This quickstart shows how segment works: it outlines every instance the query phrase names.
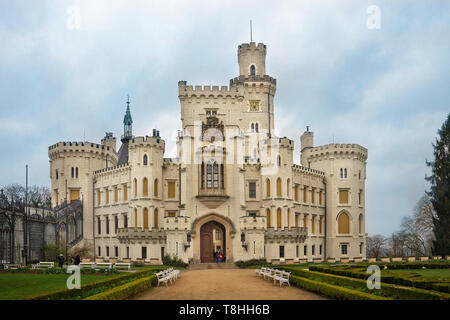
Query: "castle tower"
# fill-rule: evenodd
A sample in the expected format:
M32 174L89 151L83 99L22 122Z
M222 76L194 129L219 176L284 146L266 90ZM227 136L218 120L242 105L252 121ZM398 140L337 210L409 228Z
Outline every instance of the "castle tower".
M105 146L109 146L112 150L116 151L116 138L114 137L112 132L106 132L105 137L101 140L101 144Z
M129 158L128 152L129 146L129 141L133 138L132 131L132 123L133 123L130 110L130 104L129 95L126 104L127 102L127 107L123 122L124 128L124 133L121 138L122 145L121 146L118 153L118 165L124 164L128 162Z
M259 43L250 42L239 45L238 50L239 75L247 77L250 76L263 76L266 74L265 65L266 49L266 45Z
M306 152L305 151L309 149L313 148L314 135L312 131L309 131L309 126L307 126L307 130L301 135L301 155L300 162L303 167L309 167L309 164L307 159L303 156Z

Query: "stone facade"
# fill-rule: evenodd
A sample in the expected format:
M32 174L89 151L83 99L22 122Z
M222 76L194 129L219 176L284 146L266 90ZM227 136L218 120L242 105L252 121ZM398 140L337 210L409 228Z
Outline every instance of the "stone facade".
M301 165L294 163L294 141L287 138L274 136L274 96L276 92L276 80L265 73L266 45L251 43L241 44L238 49L239 76L230 80L229 86L192 86L183 81L178 82L182 127L178 134L176 158L164 158L165 142L154 129L152 136L136 137L131 135L131 116L128 103L122 147L116 153L116 140L109 132L100 144L85 142L59 142L49 148L53 206L69 198L83 201L83 239L94 244L96 258L143 259L150 263L159 263L163 255L169 254L194 263L210 261L211 249L220 246L228 261L234 261L264 258L270 261L286 262L355 259L365 258L365 190L367 149L355 144L333 144L314 147L312 132L308 129L301 137ZM209 224L214 224L213 234L206 231ZM127 159L123 163L117 159Z

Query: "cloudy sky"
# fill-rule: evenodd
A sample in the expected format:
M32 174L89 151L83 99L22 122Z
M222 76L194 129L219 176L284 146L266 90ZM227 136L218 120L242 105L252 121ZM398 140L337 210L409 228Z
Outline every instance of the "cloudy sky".
M342 143L358 143L369 149L366 209L368 232L388 235L397 228L402 217L411 213L416 202L428 187L423 177L429 172L424 161L432 159L432 143L450 108L450 2L437 0L409 1L317 1L220 1L216 0L194 1L117 1L113 0L79 1L0 1L0 185L25 182L25 164L29 163L30 183L49 186L47 146L60 141L99 141L108 130L120 137L127 93L130 94L135 136L150 134L153 127L159 129L167 144L166 156L175 156L175 132L181 126L177 86L179 79L194 85L227 85L230 78L238 76L237 45L249 41L249 20L253 19L253 41L267 44L266 72L278 80L275 102L275 121L279 134L296 140L295 162L299 162L299 138L307 124L315 132L315 144ZM381 29L369 29L367 8L371 5L380 7Z

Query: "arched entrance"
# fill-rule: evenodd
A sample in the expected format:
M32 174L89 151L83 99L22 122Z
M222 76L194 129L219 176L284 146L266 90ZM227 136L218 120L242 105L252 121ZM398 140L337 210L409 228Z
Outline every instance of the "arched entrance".
M214 251L220 250L226 258L226 234L225 227L220 223L216 221L209 221L202 225L200 229L200 259L202 263L209 263L214 262Z

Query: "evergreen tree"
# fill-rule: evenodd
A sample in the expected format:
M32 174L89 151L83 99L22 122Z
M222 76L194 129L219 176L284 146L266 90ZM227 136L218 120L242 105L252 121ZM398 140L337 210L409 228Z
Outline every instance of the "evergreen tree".
M443 256L450 255L450 196L449 192L450 182L450 113L438 133L438 137L433 145L434 151L434 161L430 162L426 162L427 166L431 167L432 175L425 178L431 183L431 188L428 194L436 214L433 218L433 231L434 235L433 248L433 254Z

